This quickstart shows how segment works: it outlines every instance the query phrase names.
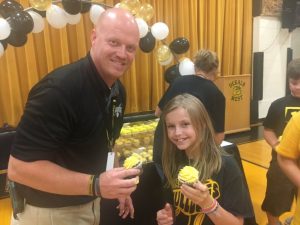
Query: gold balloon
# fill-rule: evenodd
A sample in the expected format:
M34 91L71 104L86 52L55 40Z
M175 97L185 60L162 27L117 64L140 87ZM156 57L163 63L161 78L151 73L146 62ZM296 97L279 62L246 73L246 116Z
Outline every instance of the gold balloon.
M150 4L146 3L144 5L143 3L138 11L137 10L136 17L138 17L144 19L146 21L147 21L151 20L154 15L154 11L152 6Z
M171 54L169 59L168 59L165 61L159 62L160 65L165 66L170 64L170 62L171 64L174 58L173 54Z
M52 0L29 0L30 3L32 7L40 11L46 11L48 7L50 7L52 3Z
M140 8L141 6L141 4L139 0L122 0L120 4L120 7L123 8L124 8L128 10L134 15L135 15Z
M118 5L118 8L120 8L130 11L129 6L126 4L122 2L121 1Z
M168 46L167 45L163 45L159 47L156 52L156 55L159 62L163 62L169 59L170 58L172 53L171 52Z

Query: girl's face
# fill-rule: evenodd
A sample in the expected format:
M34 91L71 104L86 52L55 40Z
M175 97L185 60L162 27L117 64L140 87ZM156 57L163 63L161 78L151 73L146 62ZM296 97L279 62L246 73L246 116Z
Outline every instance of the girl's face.
M165 119L167 130L168 137L172 143L176 145L179 150L185 150L187 154L189 150L193 145L196 141L196 132L191 122L191 121L190 117L185 109L180 107L170 112L166 115Z

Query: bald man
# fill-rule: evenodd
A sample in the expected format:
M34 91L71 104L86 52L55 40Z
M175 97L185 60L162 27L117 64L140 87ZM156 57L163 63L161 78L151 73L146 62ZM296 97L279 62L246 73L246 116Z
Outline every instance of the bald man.
M24 199L25 204L24 211L18 214L19 225L51 225L62 225L66 224L87 225L98 224L100 217L99 201L101 197L109 199L120 199L120 215L124 217L134 212L129 196L136 188L139 170L133 169L113 168L109 166L114 160L110 150L115 140L119 135L122 124L126 98L124 88L118 79L122 76L129 67L134 59L139 40L139 33L137 25L133 16L125 10L117 8L113 8L105 11L100 17L91 35L91 49L87 56L74 63L66 65L51 72L35 85L30 91L23 115L18 126L8 166L8 176L16 185L15 189Z

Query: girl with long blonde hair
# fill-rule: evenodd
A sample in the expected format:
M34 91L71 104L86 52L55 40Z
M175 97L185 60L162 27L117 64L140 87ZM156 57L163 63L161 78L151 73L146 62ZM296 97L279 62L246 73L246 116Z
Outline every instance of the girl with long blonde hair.
M242 225L245 217L252 217L251 205L243 179L242 173L233 156L227 154L221 149L217 145L214 138L214 130L208 114L203 104L195 97L189 94L182 94L175 97L168 102L163 111L161 119L164 121L164 144L162 158L163 169L166 179L165 190L171 197L167 199L164 208L157 212L157 221L159 225L209 225L213 224L220 225ZM198 181L192 184L185 184L179 183L177 178L180 169L187 165L191 166L199 171Z

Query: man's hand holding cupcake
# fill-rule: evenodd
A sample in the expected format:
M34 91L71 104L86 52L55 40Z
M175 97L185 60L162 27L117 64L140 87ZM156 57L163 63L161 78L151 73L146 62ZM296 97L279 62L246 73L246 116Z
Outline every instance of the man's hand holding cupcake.
M139 182L139 175L141 174L142 166L142 160L141 156L136 153L133 153L133 154L124 160L123 166L126 172L127 171L139 171L133 175L126 176L125 179L130 180L134 180L135 187ZM134 218L134 208L132 202L132 200L130 196L124 196L126 197L122 197L118 198L119 202L119 204L117 208L119 209L119 214L124 220L129 214L131 218Z
M140 171L139 176L142 172L142 165L143 161L142 157L138 154L137 153L133 153L133 154L125 159L123 166L126 169L130 169L134 168L135 169L139 169ZM137 179L137 185L138 183L139 179L138 181ZM131 178L130 176L129 178ZM137 178L138 180L138 177Z
M138 169L129 169L119 168L115 168L100 174L99 179L99 188L100 196L104 198L111 199L123 198L129 196L132 192L136 190L137 185L138 181L138 175L140 174L140 170Z

